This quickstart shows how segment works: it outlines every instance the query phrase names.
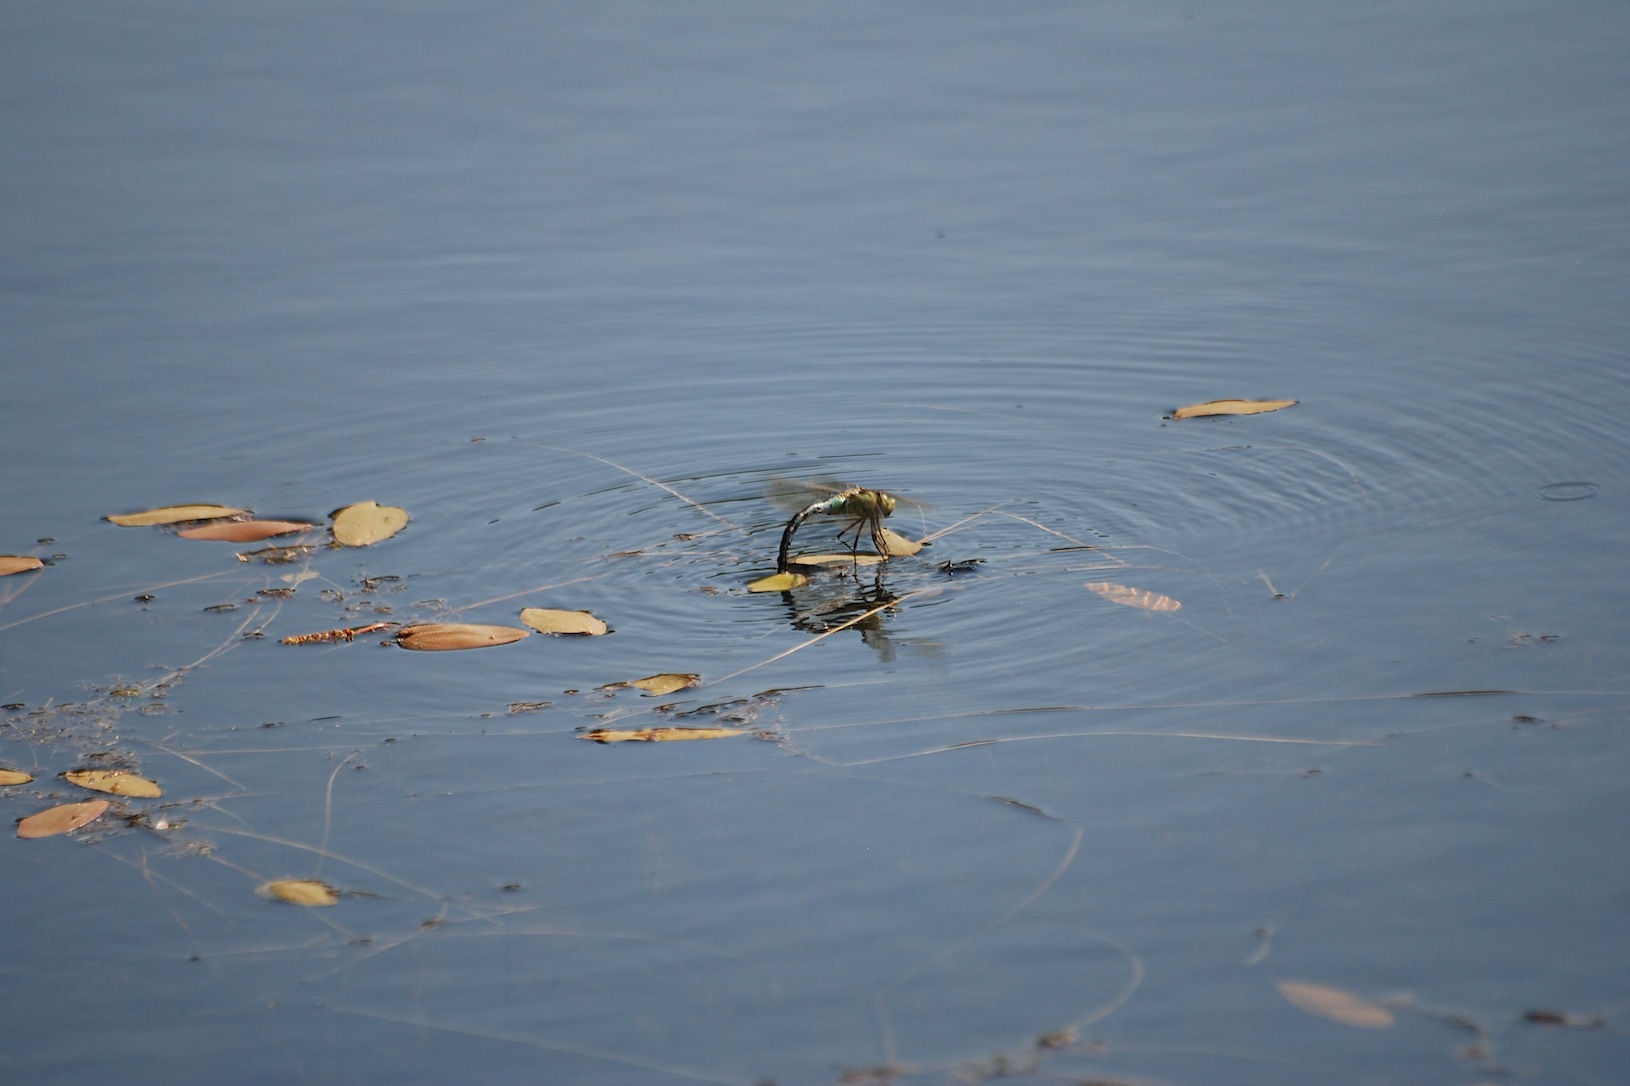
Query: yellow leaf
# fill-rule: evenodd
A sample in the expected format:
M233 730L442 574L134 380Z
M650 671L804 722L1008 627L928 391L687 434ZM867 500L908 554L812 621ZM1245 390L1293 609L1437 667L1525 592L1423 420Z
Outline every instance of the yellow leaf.
M1280 981L1277 986L1284 998L1293 1005L1307 1012L1356 1028L1386 1028L1394 1023L1394 1014L1385 1007L1365 1001L1350 993L1334 987L1295 981Z
M577 737L601 743L626 742L653 742L716 739L748 734L748 729L732 728L689 728L668 726L626 730L602 728L591 729Z
M1122 605L1160 612L1173 612L1181 609L1181 603L1172 598L1145 590L1107 582L1088 582L1085 587L1109 601Z
M238 543L255 542L276 536L312 529L316 526L308 523L276 520L227 521L206 524L183 530L178 533L181 538L201 540L224 541Z
M0 555L0 576L3 576L40 569L44 564L40 558L29 556Z
M142 798L156 798L162 795L160 787L154 782L123 770L78 770L66 773L65 777L69 782L84 788L122 796Z
M882 548L888 557L899 557L916 555L922 548L923 544L911 540L885 527L879 529L877 534L881 541Z
M285 879L268 882L258 889L260 893L291 904L313 907L332 906L339 900L339 892L321 880L307 879Z
M25 772L8 769L0 769L0 786L11 786L30 782L34 779L31 775Z
M453 623L449 624L423 624L405 627L397 632L396 641L403 648L425 651L439 651L468 649L508 644L529 636L529 631L513 627L490 625Z
M155 508L128 514L110 515L104 518L118 526L151 526L247 515L247 510L212 504L191 504Z
M808 576L794 572L787 572L770 575L750 583L747 587L749 592L783 592L808 584Z
M609 632L607 624L586 611L561 610L540 608L525 608L520 613L520 619L524 624L541 633L550 634L599 636Z
M63 834L78 829L96 819L110 807L109 800L95 800L57 806L18 820L17 837L29 839L41 838Z
M381 506L371 500L345 507L332 513L334 539L344 546L357 547L370 545L391 537L404 528L410 519L406 511L398 507Z
M883 556L870 553L854 553L844 552L837 554L823 554L801 555L790 559L789 565L812 567L848 565L871 565L880 563L884 560Z
M604 684L600 689L607 691L630 687L641 689L651 696L659 696L678 691L698 684L700 675L680 673L664 673L630 681L623 681Z
M1225 399L1180 407L1172 413L1172 419L1179 420L1194 417L1221 415L1246 415L1276 411L1297 404L1298 400L1255 400Z

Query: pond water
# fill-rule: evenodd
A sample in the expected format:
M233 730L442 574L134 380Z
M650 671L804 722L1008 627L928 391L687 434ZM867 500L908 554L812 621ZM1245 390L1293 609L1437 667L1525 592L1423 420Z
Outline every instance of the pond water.
M0 792L10 819L88 796L58 775L86 765L124 765L163 785L66 838L6 841L0 1067L13 1082L171 1082L1031 1083L1606 1083L1630 1064L1630 626L1630 381L1630 9L1621 3L1293 4L552 5L100 3L14 6L1 39L1 552L46 557L46 569L0 578L0 762L36 778ZM758 593L788 514L764 497L775 479L838 478L900 495L892 527L931 546L875 567L837 567L791 593ZM312 520L364 499L405 507L413 521L391 540L273 565L103 515L200 500ZM446 654L281 638L377 621L516 623L522 606L593 610L614 632ZM587 728L745 727L715 742L593 744ZM1227 397L1297 399L1267 415L1171 420L1176 406ZM322 879L343 893L333 908L297 908L256 892L282 877ZM603 685L667 671L698 674L700 685L658 698ZM819 516L798 531L798 550L841 547Z

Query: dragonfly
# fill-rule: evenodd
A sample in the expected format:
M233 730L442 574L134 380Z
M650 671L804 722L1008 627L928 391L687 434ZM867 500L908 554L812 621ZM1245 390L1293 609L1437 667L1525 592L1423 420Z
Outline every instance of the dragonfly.
M883 521L894 513L901 499L883 491L854 485L830 484L813 486L777 479L771 497L783 502L800 492L806 498L812 493L824 492L824 496L804 506L794 513L784 529L778 553L777 572L788 573L790 565L789 552L795 532L810 517L820 515L844 517L850 522L839 531L839 538L850 535L851 555L858 550L861 530L867 530L879 556L885 558L915 555L923 544L914 542L885 527Z

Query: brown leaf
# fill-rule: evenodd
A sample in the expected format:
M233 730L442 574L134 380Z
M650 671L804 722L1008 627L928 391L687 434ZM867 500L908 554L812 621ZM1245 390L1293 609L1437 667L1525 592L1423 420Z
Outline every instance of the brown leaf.
M0 576L5 576L40 569L44 564L40 558L30 556L0 555Z
M880 537L882 549L888 557L900 557L916 555L922 548L923 544L909 539L885 527L879 529L877 536Z
M603 743L626 742L651 742L716 739L748 734L749 729L733 728L692 728L668 726L626 730L603 728L596 728L579 735L578 738Z
M404 627L396 633L396 641L403 648L425 651L440 651L479 648L507 644L529 636L529 631L512 627L492 625L450 623L446 624L423 624Z
M312 529L317 526L307 523L276 520L251 520L240 521L222 521L201 525L183 530L177 534L182 538L200 540L224 541L238 543L256 542L268 538Z
M0 786L11 786L30 782L34 779L31 775L25 772L9 769L0 769Z
M520 619L526 625L539 632L547 634L599 636L610 632L607 624L586 611L561 610L540 608L525 608L520 613Z
M56 806L19 820L17 830L18 837L29 839L41 838L68 833L84 826L97 818L109 808L110 802L102 799Z
M1293 1005L1307 1012L1356 1028L1384 1028L1392 1025L1395 1019L1393 1013L1387 1008L1364 1000L1342 989L1312 983L1293 981L1280 981L1277 986L1283 997Z
M334 539L344 546L357 547L370 545L391 537L404 528L410 519L406 511L398 507L381 506L372 500L345 507L332 513Z
M1276 411L1297 404L1298 400L1255 400L1225 399L1180 407L1172 413L1172 419L1179 420L1194 417L1221 415L1246 415Z
M313 907L332 906L339 900L339 892L322 881L313 879L285 879L268 882L259 888L260 893L290 904Z
M1145 590L1108 582L1087 582L1084 587L1110 601L1122 605L1160 612L1173 612L1181 609L1181 603L1172 598Z
M247 515L247 510L212 504L190 504L184 505L160 507L127 514L108 515L105 519L118 526L151 526Z
M69 782L87 789L123 796L142 798L156 798L162 796L162 791L156 783L124 770L92 770L69 771L63 775Z
M793 572L787 572L770 575L752 582L747 587L749 592L783 592L808 584L808 577L804 574Z

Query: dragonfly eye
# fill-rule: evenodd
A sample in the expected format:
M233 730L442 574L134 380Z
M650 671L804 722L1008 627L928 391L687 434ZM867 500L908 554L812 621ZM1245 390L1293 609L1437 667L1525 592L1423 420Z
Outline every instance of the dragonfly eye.
M883 492L878 492L878 505L884 517L892 516L896 508L896 501L893 496Z

